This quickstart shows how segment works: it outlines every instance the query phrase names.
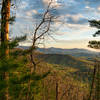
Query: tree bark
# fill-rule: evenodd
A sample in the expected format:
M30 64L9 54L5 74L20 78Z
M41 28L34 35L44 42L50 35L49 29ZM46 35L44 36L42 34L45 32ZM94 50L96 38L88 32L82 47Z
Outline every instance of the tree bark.
M1 57L6 58L10 57L9 56L9 47L8 43L9 39L9 26L10 12L10 8L11 0L2 0L2 4L1 15ZM9 73L7 72L5 72L5 78L7 85L5 97L6 97L6 100L9 100L8 84L9 77Z
M8 56L9 54L9 48L8 44L9 38L9 26L10 12L10 2L12 1L8 0L3 0L2 3L1 16L1 44L3 51L2 50L3 54L2 56Z
M56 100L58 100L58 82L56 82Z

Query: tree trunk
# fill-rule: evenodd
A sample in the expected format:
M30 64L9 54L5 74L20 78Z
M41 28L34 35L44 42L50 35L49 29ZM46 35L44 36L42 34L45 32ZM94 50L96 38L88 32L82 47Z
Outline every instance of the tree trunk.
M10 6L11 0L2 0L2 4L1 15L1 57L6 58L10 57L9 56L9 47L8 43L9 39L9 26L10 12ZM7 72L5 72L5 78L7 85L5 97L6 97L6 100L9 100L8 84L9 77L9 73Z
M9 48L8 44L9 38L9 25L10 11L10 0L3 0L2 3L1 16L1 45L3 50L1 51L3 52L2 56L8 56L9 54Z
M100 98L100 94L99 96L100 92L100 61L96 61L94 68L93 78L91 88L90 95L88 100L99 100Z
M58 100L58 82L56 82L56 100Z

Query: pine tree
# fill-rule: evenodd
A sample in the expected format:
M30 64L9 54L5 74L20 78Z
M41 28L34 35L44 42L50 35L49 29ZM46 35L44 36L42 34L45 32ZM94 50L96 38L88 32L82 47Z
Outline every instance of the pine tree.
M99 100L100 98L100 94L99 96L100 92L100 60L96 59L94 66L94 70L93 75L91 89L89 99L90 100ZM92 35L95 37L100 35L100 19L99 21L95 20L90 20L92 21L89 21L91 27L95 27L99 30L94 34ZM100 41L95 41L97 40L93 41L89 41L89 45L88 46L95 49L100 49Z
M98 31L94 34L92 35L95 37L99 36L100 34L100 20L90 20L89 22L91 27L94 27L98 29ZM88 46L95 49L100 49L100 41L89 41L89 45Z
M8 56L9 54L9 48L8 44L9 38L9 25L10 13L10 9L11 1L9 0L3 0L2 3L1 16L1 45L3 50L1 51L3 52L2 56Z
M1 16L1 52L0 50L2 59L4 59L4 58L9 56L9 47L8 43L9 39L9 26L10 12L10 2L12 1L8 0L4 0L2 1ZM6 85L8 85L9 75L9 73L5 71L3 75L4 75L4 80L6 81ZM10 100L9 99L8 86L5 90L5 94L6 100Z

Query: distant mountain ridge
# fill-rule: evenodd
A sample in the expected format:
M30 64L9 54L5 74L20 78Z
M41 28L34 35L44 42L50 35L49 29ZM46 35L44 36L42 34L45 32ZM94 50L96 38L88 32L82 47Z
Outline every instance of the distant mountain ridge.
M86 49L77 49L79 48L68 49L56 48L53 47L49 48L39 48L36 50L45 54L66 54L71 55L77 57L94 57L99 55L99 53L95 51L91 51ZM19 48L27 49L30 47L26 46L19 46Z
M72 49L66 49L56 48L50 47L52 48L45 48L47 49L42 48L38 48L38 51L42 52L46 54L66 54L71 55L77 57L94 57L99 55L99 53L94 51L92 51L85 49L80 49L76 48Z
M55 54L56 53L61 54L59 53L63 54L62 53L64 54L69 53L73 53L71 52L76 53L96 53L98 52L88 50L86 49L77 49L79 48L68 49L56 48L52 47L50 48L44 48L46 49L42 48L38 48L38 50L42 52L51 53L51 54L54 53Z

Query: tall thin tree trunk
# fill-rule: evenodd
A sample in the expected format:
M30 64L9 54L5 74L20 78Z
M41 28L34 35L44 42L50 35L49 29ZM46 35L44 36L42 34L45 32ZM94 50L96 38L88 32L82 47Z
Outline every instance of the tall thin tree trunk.
M56 100L58 100L58 82L56 82Z
M96 61L94 68L93 78L91 88L90 95L88 99L89 100L99 100L100 98L100 94L99 96L100 92L100 63L99 65L100 61Z
M8 58L9 56L9 47L8 43L9 39L9 26L10 12L10 6L11 0L2 0L2 4L1 15L1 49L2 47L1 52L1 57L3 57ZM5 72L5 78L7 85L5 97L6 97L6 100L9 100L8 84L9 78L9 73L7 72Z
M9 54L9 48L8 44L9 38L9 25L10 11L10 0L3 0L2 3L1 16L1 45L3 49L2 53L3 52L2 56L8 56Z

